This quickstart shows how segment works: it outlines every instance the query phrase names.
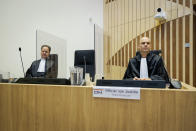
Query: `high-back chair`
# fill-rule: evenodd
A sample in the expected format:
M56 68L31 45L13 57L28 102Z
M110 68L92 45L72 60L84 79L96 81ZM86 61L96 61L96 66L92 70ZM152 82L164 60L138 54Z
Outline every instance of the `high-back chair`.
M90 78L91 76L93 81L94 80L95 72L95 50L76 50L75 53L74 66L82 67L83 69L83 79L85 75L85 73L89 73L90 74Z

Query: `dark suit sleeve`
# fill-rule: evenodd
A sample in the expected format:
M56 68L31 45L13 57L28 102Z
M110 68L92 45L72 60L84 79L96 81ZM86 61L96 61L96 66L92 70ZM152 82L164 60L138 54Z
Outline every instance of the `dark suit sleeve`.
M166 80L164 81L169 82L169 79L168 74L164 66L164 63L162 58L161 56L159 60L158 60L156 65L151 76L149 77L153 80Z

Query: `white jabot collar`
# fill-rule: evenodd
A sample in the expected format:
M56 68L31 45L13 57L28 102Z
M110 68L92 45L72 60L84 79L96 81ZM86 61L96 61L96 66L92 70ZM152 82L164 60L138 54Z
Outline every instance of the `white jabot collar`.
M45 67L46 59L41 58L41 59L37 73L38 72L45 72Z
M140 78L148 78L148 70L146 58L141 58L140 69Z

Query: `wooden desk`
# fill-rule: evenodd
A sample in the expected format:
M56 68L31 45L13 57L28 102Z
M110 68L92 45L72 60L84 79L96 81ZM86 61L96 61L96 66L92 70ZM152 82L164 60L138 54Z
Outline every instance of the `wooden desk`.
M92 98L92 87L79 87L47 85L36 85L14 84L0 84L0 131L196 131L196 88L188 88L179 90L171 89L141 89L141 100L106 99L102 98Z

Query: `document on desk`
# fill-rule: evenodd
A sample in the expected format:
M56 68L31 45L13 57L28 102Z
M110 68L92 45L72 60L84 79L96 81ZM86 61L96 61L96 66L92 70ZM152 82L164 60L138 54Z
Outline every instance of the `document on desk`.
M138 88L130 87L117 87L101 86L94 86L93 89L93 97L97 97L110 98L127 99L131 99L140 100L140 88L136 87Z

